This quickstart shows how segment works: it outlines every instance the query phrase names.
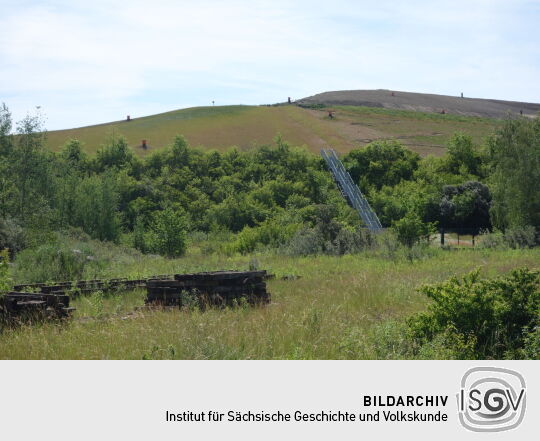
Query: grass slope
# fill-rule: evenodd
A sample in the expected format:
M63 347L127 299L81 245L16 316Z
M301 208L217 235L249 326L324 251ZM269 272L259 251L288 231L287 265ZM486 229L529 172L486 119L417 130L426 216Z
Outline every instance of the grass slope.
M433 257L412 263L405 260L390 260L367 255L325 256L298 258L274 255L257 255L260 265L279 277L267 283L273 302L268 307L199 311L133 311L134 306L143 304L144 292L123 293L103 298L95 296L77 299L74 304L78 309L73 321L63 324L45 324L5 330L0 339L0 359L139 359L143 358L214 359L334 359L399 358L399 339L403 337L393 323L425 308L427 299L415 289L424 283L441 281L480 267L484 275L492 277L516 267L526 266L538 269L540 265L540 249L493 251L480 250L438 251ZM107 270L107 276L121 276L138 277L142 275L222 269L247 269L250 258L193 255L170 261L156 256L127 256L125 260L116 260ZM292 273L303 276L296 280L280 280L279 276Z
M87 153L94 153L110 135L124 135L135 152L141 156L170 144L175 135L183 134L191 145L222 151L232 146L245 149L264 144L270 144L277 133L281 133L284 139L293 145L304 146L317 154L321 147L331 146L342 154L374 140L395 138L422 155L443 153L448 138L458 130L470 134L479 143L500 124L499 120L485 118L432 114L420 112L352 106L342 106L332 107L335 118L328 118L328 108L310 109L290 105L273 107L259 106L225 106L189 108L135 119L79 128L48 132L48 145L56 152L68 138L76 138L84 142ZM140 147L141 139L146 139L150 147L147 151Z

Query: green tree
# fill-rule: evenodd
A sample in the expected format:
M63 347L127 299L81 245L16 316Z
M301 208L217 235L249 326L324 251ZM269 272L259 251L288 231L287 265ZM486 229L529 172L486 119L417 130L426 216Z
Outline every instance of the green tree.
M366 191L372 186L379 190L384 185L393 186L404 180L410 180L420 161L419 155L405 148L398 141L376 141L367 145L365 148L352 150L344 159L345 164L354 181L358 183L362 190Z
M17 141L9 158L8 172L14 188L14 204L12 214L23 221L27 223L32 219L38 219L43 215L47 214L48 203L53 193L53 188L50 184L52 180L52 157L45 150L45 133L43 129L41 114L27 116L17 124Z
M123 168L133 163L134 157L132 150L130 149L124 136L111 136L107 141L97 152L95 160L97 171L101 171L108 170L113 168L118 169Z
M69 139L63 146L59 154L60 158L70 167L74 167L82 170L86 168L88 159L86 154L83 149L83 144L79 140L75 139Z
M488 146L491 174L489 180L493 197L493 205L491 211L493 225L501 229L529 225L540 229L540 118L530 119L523 119L507 120L504 125L489 142Z
M4 292L9 291L12 287L12 281L9 275L9 256L8 251L8 249L0 250L0 296Z
M471 136L461 133L457 133L453 135L448 144L448 154L446 158L446 167L449 172L455 174L464 174L479 175L480 170L481 160L479 153L475 150Z
M150 229L150 246L152 250L168 257L176 257L184 255L186 250L186 225L185 212L178 210L173 210L171 207L155 213Z
M114 174L106 174L101 176L95 175L81 179L76 189L74 205L74 214L69 223L74 226L80 227L91 236L100 240L118 241L121 230L121 226L118 208L119 195Z
M400 243L410 248L412 248L420 239L429 235L433 230L433 225L422 222L422 221L418 215L412 212L409 212L400 220L393 222L392 228L395 232Z

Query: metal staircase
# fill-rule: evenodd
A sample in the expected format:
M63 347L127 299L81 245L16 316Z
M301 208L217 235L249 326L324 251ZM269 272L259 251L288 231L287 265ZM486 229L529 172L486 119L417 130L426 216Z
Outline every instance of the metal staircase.
M370 206L368 202L345 168L333 149L321 149L321 155L325 160L341 193L351 207L355 209L359 214L361 218L369 230L376 232L382 230L382 226L377 216Z

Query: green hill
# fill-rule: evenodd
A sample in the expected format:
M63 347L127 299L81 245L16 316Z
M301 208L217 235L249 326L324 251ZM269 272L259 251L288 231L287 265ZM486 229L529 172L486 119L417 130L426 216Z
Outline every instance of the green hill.
M199 107L178 110L125 121L120 121L85 127L48 132L48 146L56 152L67 139L76 138L84 142L87 152L94 153L110 135L124 135L137 154L144 155L168 145L176 134L183 134L191 145L209 149L224 150L234 145L243 150L259 145L271 143L278 132L292 145L303 145L317 153L321 147L330 146L343 153L378 139L398 139L405 145L421 154L441 154L449 137L457 131L468 133L479 143L501 122L496 119L433 113L357 106L333 106L315 105L311 108L292 105L268 106L238 106ZM147 139L148 149L143 149L140 142ZM329 110L333 110L333 118L329 118Z

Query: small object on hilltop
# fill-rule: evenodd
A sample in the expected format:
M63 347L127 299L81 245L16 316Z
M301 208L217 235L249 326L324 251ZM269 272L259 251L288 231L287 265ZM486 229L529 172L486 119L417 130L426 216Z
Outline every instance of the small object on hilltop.
M328 112L328 116L330 119L334 119L334 114L333 116L334 111L333 110L329 110Z
M213 99L212 103L213 107L215 105L215 101Z
M127 122L131 121L131 119L130 115L127 115L126 121L129 121Z
M461 92L461 98L463 98L463 92Z
M391 96L393 96L394 98L395 94L394 92L393 92L391 92Z
M439 113L443 114L446 114L446 110L444 109L441 109L443 110Z
M520 110L520 114L522 117L523 113L523 110Z
M288 97L288 104L291 104L291 97Z
M216 306L220 307L240 305L243 301L251 305L262 305L270 302L270 295L266 290L266 271L228 271L206 272L190 274L178 274L174 276L174 280L148 280L147 285L147 297L145 303L149 305L170 306L197 306L203 309L209 306Z
M145 150L146 150L151 147L150 146L149 144L148 144L146 139L142 139L144 140L141 140L141 145L139 147Z

